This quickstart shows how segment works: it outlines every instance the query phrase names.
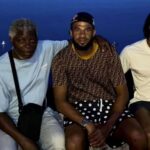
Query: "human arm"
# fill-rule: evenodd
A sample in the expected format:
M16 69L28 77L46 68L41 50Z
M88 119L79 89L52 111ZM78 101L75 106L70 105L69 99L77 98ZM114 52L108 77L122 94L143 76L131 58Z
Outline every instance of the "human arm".
M116 95L117 95L111 111L111 115L110 115L106 124L105 125L106 129L105 133L106 131L105 135L109 135L108 134L112 128L112 127L115 123L116 121L122 113L124 110L128 102L128 92L127 85L125 84L123 85L117 85L119 86L115 87Z
M26 137L21 134L18 130L16 126L9 116L5 113L4 112L0 112L0 129L2 130L9 135L20 145L23 150L38 150L38 148L36 144L32 141Z
M61 40L63 41L52 41L53 51L53 56L54 56L61 50L69 44L69 41L65 40Z
M84 117L72 106L71 102L69 102L68 97L69 93L68 88L68 84L70 83L68 78L69 78L66 70L67 70L68 67L67 67L62 54L63 52L61 51L53 60L51 70L52 68L52 80L54 96L55 103L58 111L62 113L64 116L68 118L74 122L78 123L76 124L81 124L82 120L83 122ZM88 128L88 133L92 132L91 129L94 126L90 127L88 126L90 124L92 124L93 123L88 123L87 128ZM69 60L69 57L68 58Z
M107 76L110 83L113 87L115 95L114 99L115 101L112 108L109 116L107 120L106 124L102 125L99 125L99 129L94 133L90 135L90 141L91 145L96 146L94 147L99 146L104 143L104 142L118 118L121 114L125 108L128 102L128 91L124 75L119 58L115 50L112 48L108 58L106 56L105 59L109 59L107 61L108 72ZM100 129L101 131L101 132L99 131ZM108 50L107 52L109 52Z
M128 53L128 48L127 47L123 49L120 54L120 59L123 70L124 73L128 73L126 72L131 68L130 65L130 55Z
M65 85L61 86L58 86L53 88L54 96L54 98L57 110L63 114L65 116L78 123L79 125L80 123L81 122L83 118L81 114L80 116L80 112L79 114L77 110L76 112L76 110L67 100L67 86Z
M89 139L91 146L95 147L99 147L103 145L104 144L107 137L116 121L123 111L128 101L128 93L127 86L125 85L120 85L116 87L115 88L117 95L117 97L112 109L111 114L109 117L109 118L106 124L102 125L97 125L97 127L95 131L95 132L92 133L89 137Z
M32 147L31 148L31 150L37 150L37 148L35 144L36 143L34 143L29 139L22 135L18 130L14 122L11 118L7 113L7 111L8 111L10 107L10 103L11 99L9 98L12 98L12 95L9 95L10 92L9 91L7 87L8 87L5 83L2 77L0 75L0 96L1 94L0 103L0 129L4 131L5 133L9 135L21 146L23 150L29 150L30 148L28 147Z
M80 125L82 121L85 118L70 104L67 100L67 86L65 85L61 86L58 86L53 88L54 96L54 98L57 110L63 114L64 116L77 123ZM88 134L91 134L95 129L95 127L93 123L91 122L85 125L86 130L87 128Z

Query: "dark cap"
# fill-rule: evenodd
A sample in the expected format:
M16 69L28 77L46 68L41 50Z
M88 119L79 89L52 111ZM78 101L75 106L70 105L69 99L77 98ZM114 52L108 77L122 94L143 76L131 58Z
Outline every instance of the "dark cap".
M92 25L93 28L95 28L95 26L94 17L90 14L86 12L80 12L78 13L72 18L71 23L71 29L73 24L74 23L79 21L83 21L88 23Z

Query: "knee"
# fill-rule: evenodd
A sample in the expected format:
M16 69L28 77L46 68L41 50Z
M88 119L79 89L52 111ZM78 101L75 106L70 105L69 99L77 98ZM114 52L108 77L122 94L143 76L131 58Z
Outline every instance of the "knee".
M49 138L45 139L45 141L43 141L42 145L41 143L43 150L65 150L65 138L63 134L56 134L54 135L53 135Z
M85 136L82 134L76 134L78 133L74 134L67 139L66 140L66 144L68 148L69 146L69 149L77 149L77 147L83 147L83 146L85 142Z
M147 128L144 128L145 133L149 141L150 139L150 127L145 127Z
M146 138L146 133L145 135L144 131L140 130L142 131L135 130L131 132L130 135L130 141L131 145L135 146L136 147L145 147L147 139Z
M55 148L58 147L56 148L61 148L65 147L65 139L64 135L60 134L56 134L58 135L54 135L51 140L52 143Z
M131 140L138 142L138 141L142 141L146 139L146 136L144 132L142 131L134 130L131 134Z
M148 140L150 140L150 132L146 132L146 137L147 135Z

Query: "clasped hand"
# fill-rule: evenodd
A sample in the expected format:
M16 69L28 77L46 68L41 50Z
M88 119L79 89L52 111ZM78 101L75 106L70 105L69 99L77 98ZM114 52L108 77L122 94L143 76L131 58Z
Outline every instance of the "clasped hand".
M95 147L101 147L105 145L105 141L107 137L108 134L107 127L103 125L97 124L99 125L94 125L93 123L89 123L86 127L86 128L88 132L88 137L90 145L90 146Z

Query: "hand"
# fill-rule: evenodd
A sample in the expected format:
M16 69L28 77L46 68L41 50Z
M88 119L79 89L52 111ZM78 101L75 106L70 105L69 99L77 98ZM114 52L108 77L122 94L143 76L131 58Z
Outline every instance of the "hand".
M89 140L90 146L95 147L100 147L104 145L105 143L106 137L103 133L100 128L97 127L94 132L90 134L88 138L89 138Z
M95 147L99 147L103 146L105 142L105 138L102 133L100 128L99 127L99 126L93 124L93 123L89 123L85 126L88 132L88 135L90 146Z
M88 135L89 135L95 131L96 129L95 125L91 122L89 123L84 127L87 129Z

